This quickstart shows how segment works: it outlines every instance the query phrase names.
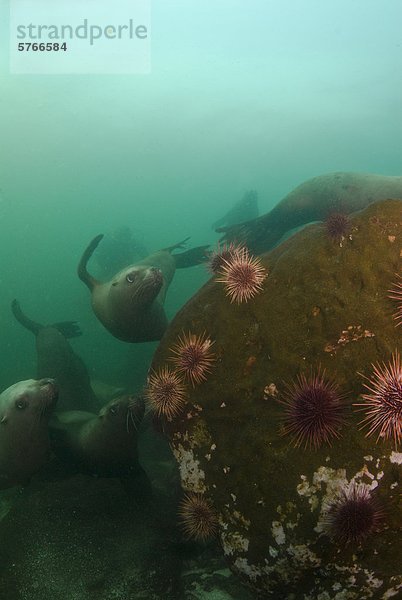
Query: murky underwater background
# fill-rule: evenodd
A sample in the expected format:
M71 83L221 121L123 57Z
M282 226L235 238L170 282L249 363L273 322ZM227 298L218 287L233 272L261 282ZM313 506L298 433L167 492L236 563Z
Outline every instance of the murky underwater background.
M214 3L197 0L152 0L152 71L151 75L21 76L8 74L8 2L0 0L0 390L17 381L35 377L36 358L34 338L14 320L9 306L16 297L29 316L42 323L77 319L85 334L71 343L87 364L91 378L141 391L156 343L129 345L112 338L91 312L88 293L76 275L77 263L90 238L126 225L151 252L191 236L190 245L215 244L220 237L210 226L250 189L257 190L261 215L269 210L294 187L310 177L337 170L402 175L402 117L402 6L399 0L280 0L220 0ZM93 547L87 569L97 573L87 591L76 586L80 561L48 588L39 581L36 588L9 578L6 598L240 598L251 597L225 568L216 549L170 549L168 542L174 516L174 500L169 498L166 537L159 529L144 531L145 524L133 516L134 527L128 533L126 499L117 491L104 490L104 496L90 484L86 496L62 482L54 485L63 498L80 497L80 531L85 531L85 515L90 520L85 540L66 530L53 545L49 538L41 550L43 560L51 561L62 547ZM170 318L210 278L203 265L177 272L165 305ZM36 520L41 511L59 523L72 505L63 505L56 516L45 492L28 503L34 515L25 522L20 511L8 533L21 543L23 529L41 530ZM137 574L145 584L137 594L124 586L124 574L118 565L129 564L122 548L136 537L142 542L130 549L134 556L147 557ZM170 572L194 571L189 587L156 585L161 562L171 559ZM204 580L213 571L221 571L222 591L202 589ZM157 481L158 455L144 444ZM122 502L116 513L108 514L108 494ZM91 532L104 529L108 551L100 549L103 535L92 541ZM102 574L109 556L116 579ZM61 574L70 556L53 559ZM167 450L159 440L162 462L168 461ZM34 569L46 577L37 554ZM90 516L92 503L97 503L96 517ZM27 543L26 557L34 552ZM166 545L158 552L161 538Z

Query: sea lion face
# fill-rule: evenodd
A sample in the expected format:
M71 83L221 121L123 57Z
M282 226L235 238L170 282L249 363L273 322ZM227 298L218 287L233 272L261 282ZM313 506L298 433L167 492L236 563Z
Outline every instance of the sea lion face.
M119 298L125 302L128 302L136 306L141 306L151 304L155 299L159 293L164 283L164 278L161 270L157 267L139 266L131 266L118 273L112 282L110 292L112 297Z
M58 396L58 391L55 380L47 378L39 380L28 380L19 382L6 389L0 396L0 425L6 426L9 425L17 426L19 422L28 421L31 425L49 417L51 412L56 404Z
M0 396L0 490L27 482L48 460L49 453L48 422L51 412L57 402L58 392L54 379L44 379L40 380L30 380L19 382L5 390Z
M125 429L128 433L135 432L144 415L145 406L142 398L138 398L130 395L125 395L114 399L103 407L100 411L98 416L104 425L111 426L113 429L121 431Z

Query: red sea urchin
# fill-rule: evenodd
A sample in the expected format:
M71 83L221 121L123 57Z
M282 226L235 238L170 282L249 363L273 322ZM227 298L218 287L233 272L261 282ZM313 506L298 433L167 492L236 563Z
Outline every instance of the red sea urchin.
M341 489L337 497L328 505L324 520L324 531L335 541L343 545L351 544L359 544L370 534L377 530L384 517L384 513L376 499L372 494L368 486L364 484L357 484L353 482Z
M325 225L328 236L336 241L338 241L346 235L348 229L349 223L349 219L347 215L343 213L332 213L328 215L325 221Z
M145 395L152 410L158 417L164 417L171 420L183 411L186 401L185 388L178 374L172 371L168 367L164 367L157 372L153 372L149 375L147 387L145 391Z
M394 283L392 289L388 290L390 293L388 297L396 301L397 305L397 309L393 316L396 321L396 326L402 325L402 277L397 274L397 279Z
M179 517L183 531L188 539L192 539L198 541L205 541L215 536L217 532L218 522L216 513L208 501L200 494L191 493L186 495L180 504L179 511Z
M223 263L219 271L219 276L216 281L224 283L227 295L231 298L231 302L236 301L237 303L246 302L255 295L262 289L262 283L267 276L266 270L262 265L259 259L251 256L246 248L242 247L237 251L228 259L222 259Z
M174 362L177 372L182 374L186 379L190 380L193 386L197 383L201 383L201 381L206 379L206 373L210 371L210 368L214 360L214 356L210 351L213 342L207 337L205 331L202 335L198 336L189 332L187 335L183 333L178 342L171 350L175 357L171 359Z
M396 446L400 442L402 435L402 367L400 355L397 351L392 356L391 361L387 364L385 363L373 365L373 372L370 378L365 378L369 381L363 385L370 392L361 396L366 401L354 404L367 412L366 416L361 422L362 428L369 427L366 437L371 435L377 433L377 441L381 438L389 439L393 438Z
M339 428L342 422L342 403L345 396L340 390L336 382L325 378L325 372L318 371L316 375L311 374L308 378L303 374L298 375L297 380L287 385L283 397L280 401L285 407L284 424L282 428L282 435L290 434L293 438L295 447L301 446L318 448L325 442L330 443L332 438L339 437Z

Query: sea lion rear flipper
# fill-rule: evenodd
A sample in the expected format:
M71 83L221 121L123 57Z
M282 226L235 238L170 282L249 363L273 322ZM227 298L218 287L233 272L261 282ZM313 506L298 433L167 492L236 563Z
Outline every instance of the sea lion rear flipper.
M103 234L98 234L90 243L85 250L79 262L77 270L79 278L84 282L91 291L99 282L87 272L87 264L93 253L100 242L104 236Z
M45 326L31 320L23 313L19 303L15 298L11 304L11 309L15 318L19 323L30 331L36 336L37 336L40 330L44 329ZM81 336L82 332L76 321L66 321L53 324L51 326L59 331L66 339Z
M185 252L178 254L172 255L175 260L176 268L185 268L195 266L199 264L204 263L208 260L209 257L207 251L210 245L205 245L203 246L195 247Z
M215 232L224 233L223 237L219 240L219 244L226 243L236 243L248 246L253 247L254 238L258 239L270 230L269 229L265 222L263 223L258 219L254 219L240 224L217 228Z
M180 242L171 246L161 249L164 251L171 252L176 249L182 249L186 247L186 243L190 238L190 236Z
M82 335L82 331L76 321L65 321L63 322L59 322L51 325L55 328L67 339L78 337Z
M11 309L14 316L19 323L30 331L36 336L39 332L44 326L38 323L31 320L23 313L19 303L15 298L11 304Z

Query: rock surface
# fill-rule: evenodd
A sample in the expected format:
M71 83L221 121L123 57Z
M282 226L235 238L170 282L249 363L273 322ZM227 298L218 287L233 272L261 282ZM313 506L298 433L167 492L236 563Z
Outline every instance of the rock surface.
M200 335L205 331L214 343L215 361L206 381L194 387L187 385L188 404L180 416L163 424L179 466L183 489L204 494L211 500L219 516L221 545L233 570L261 597L334 600L343 599L390 598L401 593L402 453L393 441L367 435L359 424L364 416L354 405L364 391L364 377L372 375L372 363L389 362L394 351L401 350L401 327L397 328L393 316L397 305L388 295L402 264L402 202L396 199L379 202L352 216L345 236L336 241L329 238L322 224L313 224L261 258L269 273L262 292L246 304L231 304L221 283L211 280L183 307L169 327L155 355L152 367L155 372L167 365L172 368L172 349L184 331ZM347 395L339 438L317 448L295 448L290 437L280 434L284 408L280 402L287 383L302 373L316 372L321 367ZM380 532L368 536L363 544L340 545L324 533L325 507L353 482L375 495L386 513Z

